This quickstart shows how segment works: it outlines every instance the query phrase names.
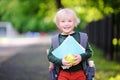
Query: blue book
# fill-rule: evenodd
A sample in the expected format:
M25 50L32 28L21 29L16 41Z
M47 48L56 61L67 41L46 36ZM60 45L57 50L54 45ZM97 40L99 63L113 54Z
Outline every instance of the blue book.
M61 59L67 55L68 54L80 54L85 53L85 49L71 36L68 36L59 47L58 47L54 50L53 50L52 54L58 58Z

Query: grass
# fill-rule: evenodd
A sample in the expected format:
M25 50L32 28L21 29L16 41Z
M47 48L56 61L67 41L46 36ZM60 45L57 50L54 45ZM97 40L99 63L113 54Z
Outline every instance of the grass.
M98 49L93 46L92 45L93 53L93 57L92 55L91 59L94 60L95 65L96 69L95 80L112 80L109 78L113 77L111 78L118 76L116 75L120 75L120 64L114 61L112 61L106 60L108 59L104 56L102 51ZM114 80L118 80L116 79L111 79Z

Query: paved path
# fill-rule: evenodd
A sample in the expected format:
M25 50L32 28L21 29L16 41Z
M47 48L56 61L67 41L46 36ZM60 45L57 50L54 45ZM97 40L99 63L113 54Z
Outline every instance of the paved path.
M49 44L32 44L30 45L14 47L13 46L11 47L0 47L0 80L49 80L48 63L46 52L47 51L45 50L49 48Z

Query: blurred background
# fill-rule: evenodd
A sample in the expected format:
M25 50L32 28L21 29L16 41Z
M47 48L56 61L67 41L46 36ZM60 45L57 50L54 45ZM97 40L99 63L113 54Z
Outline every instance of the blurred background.
M56 26L53 22L53 18L54 18L56 12L61 8L70 8L74 10L77 14L80 19L80 23L76 29L74 30L85 32L87 33L89 37L89 41L92 47L94 54L92 58L90 58L94 60L96 69L95 80L120 80L120 19L120 0L67 0L0 0L0 80L49 80L48 62L47 57L46 51L50 46L50 39L53 34L58 33Z

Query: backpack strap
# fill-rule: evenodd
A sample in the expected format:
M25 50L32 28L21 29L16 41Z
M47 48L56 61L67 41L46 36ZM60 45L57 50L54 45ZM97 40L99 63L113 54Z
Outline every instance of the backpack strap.
M85 49L87 45L88 38L87 34L82 32L79 32L80 38L80 43ZM59 34L56 34L56 35L52 37L52 45L54 49L58 47L59 45Z
M79 32L80 38L80 43L85 49L87 45L88 38L87 34L82 32Z
M52 45L54 49L58 47L59 45L59 34L56 34L56 35L52 37Z
M88 37L86 33L79 32L80 36L80 44L85 48L86 48L88 39ZM82 62L83 69L87 77L87 75L89 75L87 71L88 71L89 66L89 62L88 61L90 60L84 60L86 61Z

